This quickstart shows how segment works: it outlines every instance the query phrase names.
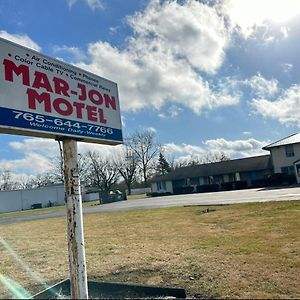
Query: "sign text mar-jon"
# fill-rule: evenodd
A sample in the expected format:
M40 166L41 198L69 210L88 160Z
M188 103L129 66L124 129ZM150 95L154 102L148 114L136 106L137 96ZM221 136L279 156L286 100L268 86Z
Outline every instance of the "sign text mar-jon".
M102 108L103 104L106 108L116 110L116 101L114 97L105 93L101 94L99 91L92 89L88 90L86 86L81 83L77 83L77 90L71 90L68 82L61 78L54 76L50 80L47 74L39 71L34 71L34 77L30 78L29 66L23 64L17 65L12 61L7 59L3 59L5 80L13 82L16 76L21 77L21 81L24 86L28 87L26 92L28 108L32 110L36 110L38 105L45 112L50 113L54 111L63 117L69 116L75 113L78 120L86 119L90 121L104 124L108 123ZM79 101L69 101L70 98L78 100ZM46 92L40 91L42 88Z
M70 138L86 142L117 145L123 142L119 100L117 84L114 82L59 60L49 57L37 52L0 38L0 133L17 134L59 139Z

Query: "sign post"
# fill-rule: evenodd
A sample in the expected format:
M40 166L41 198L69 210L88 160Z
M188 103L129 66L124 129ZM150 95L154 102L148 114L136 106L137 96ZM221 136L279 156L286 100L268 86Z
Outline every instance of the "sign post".
M67 231L68 247L69 259L70 281L71 299L88 299L87 275L86 270L85 250L84 239L83 224L81 191L78 164L77 141L72 139L64 139L63 142L65 191L65 198L67 213Z
M117 145L123 142L119 101L117 84L111 81L81 69L6 40L0 37L0 133L50 138L63 141L65 192L65 198L67 213L67 230L71 291L71 298L76 299L87 299L88 295L83 224L81 192L78 165L77 141L102 144Z

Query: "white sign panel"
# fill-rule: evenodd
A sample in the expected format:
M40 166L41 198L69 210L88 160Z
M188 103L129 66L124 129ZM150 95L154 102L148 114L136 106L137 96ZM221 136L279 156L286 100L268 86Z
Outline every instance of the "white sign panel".
M29 49L0 38L0 132L6 133L54 138L72 138L83 141L105 144L122 144L122 131L117 84L76 67L48 57Z

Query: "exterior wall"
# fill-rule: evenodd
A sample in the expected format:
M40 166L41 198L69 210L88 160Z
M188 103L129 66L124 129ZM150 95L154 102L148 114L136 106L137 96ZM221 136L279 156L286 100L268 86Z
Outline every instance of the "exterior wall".
M157 192L157 184L158 183L154 182L152 183L151 184L151 192L153 193Z
M152 189L150 188L137 188L135 189L131 189L131 195L134 195L145 194L149 192L151 192ZM126 193L128 196L128 192L126 189Z
M25 210L30 209L33 204L41 203L43 208L49 206L49 200L52 204L59 205L64 205L64 185L60 186L55 186L47 187L36 189L25 190L7 191L0 191L0 213Z
M296 161L298 162L295 162L294 166L295 168L295 172L298 185L300 182L300 161Z
M181 187L185 185L185 181L187 180L182 179L180 180L174 180L173 183L173 188Z
M99 198L99 194L98 192L96 193L91 193L83 195L83 197L82 197L84 202L88 202L92 201L99 200L100 196Z
M231 188L249 188L256 185L258 180L266 180L272 173L272 169L267 169L263 170L255 170L247 172L239 172L209 176L204 176L188 178L173 181L171 186L171 181L166 181L166 189L162 188L158 189L158 186L162 187L162 182L156 182L152 183L152 192L162 193L167 192L173 193L177 191L189 187L194 187L193 193L197 191L198 187L210 185L219 185L220 190L221 190L227 187L222 185L228 183L227 189L232 184ZM240 185L236 183L240 181ZM299 174L299 181L300 179L300 172ZM194 183L198 183L197 185Z
M173 193L173 185L171 181L168 181L166 182L167 192Z
M167 193L165 192L173 193L173 185L172 181L159 181L161 182L157 182L151 183L151 192L154 193Z
M274 173L281 173L281 169L282 167L293 166L293 163L298 160L300 159L300 143L298 144L294 144L294 153L295 155L291 157L286 157L285 148L284 146L271 148L270 150L271 152L274 169Z

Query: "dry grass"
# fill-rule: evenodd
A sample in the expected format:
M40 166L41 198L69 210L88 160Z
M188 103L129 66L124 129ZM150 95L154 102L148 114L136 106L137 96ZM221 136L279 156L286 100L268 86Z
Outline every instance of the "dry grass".
M84 216L85 225L86 253L89 279L94 279L185 288L189 296L203 295L209 297L236 298L300 298L300 201L261 203L214 207L215 211L203 213L204 206L191 207L91 214ZM57 218L19 223L4 224L0 226L1 236L18 254L23 261L51 285L68 276L65 218ZM0 268L2 274L20 283L32 293L44 288L28 275L4 247L0 247ZM0 286L0 295L7 296L2 286Z
M139 194L135 195L127 195L127 200L135 200L140 199L147 198L147 195L145 194Z

